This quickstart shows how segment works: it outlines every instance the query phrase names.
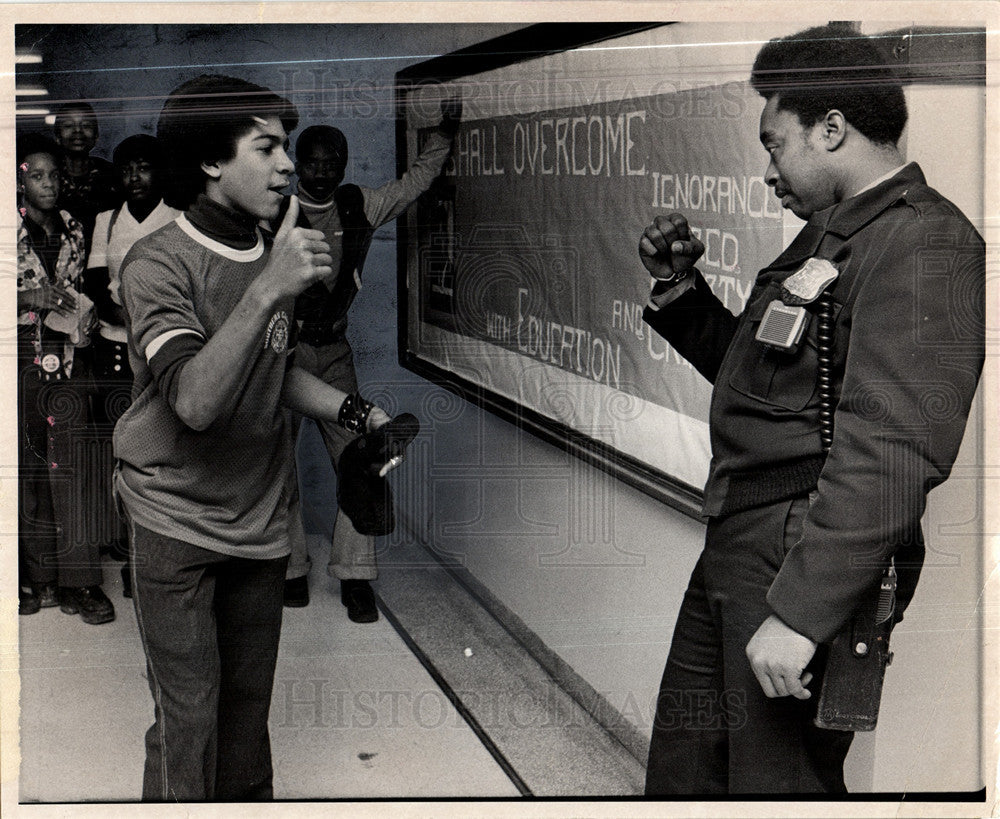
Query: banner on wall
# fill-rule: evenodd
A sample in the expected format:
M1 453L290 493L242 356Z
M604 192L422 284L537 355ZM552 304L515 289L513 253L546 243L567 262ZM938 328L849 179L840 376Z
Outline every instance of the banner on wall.
M692 92L464 123L446 172L452 201L437 199L418 222L421 235L421 301L425 320L452 332L489 343L693 417L704 417L703 393L691 368L643 325L641 315L650 284L637 260L640 231L659 213L683 211L707 248L699 266L720 298L736 313L745 301L756 267L780 251L781 208L764 183L764 153L759 147L748 157L746 134L757 122L733 123L733 117L746 108L734 95L750 93L744 88L722 87L698 91L698 108L711 113L697 118L663 116L664 112L690 110ZM434 222L433 210L454 210L446 232Z
M411 354L590 438L686 486L700 489L708 473L709 451L707 423L711 386L641 320L651 282L637 255L641 231L658 215L681 211L707 248L698 266L715 292L735 314L743 308L757 270L781 252L782 209L763 179L768 159L757 138L760 97L742 81L719 85L566 105L563 98L534 98L531 112L482 111L463 119L446 171L420 201L410 224L416 251L409 256L408 297L417 303L410 310L407 343ZM410 135L418 149L424 133L415 128Z

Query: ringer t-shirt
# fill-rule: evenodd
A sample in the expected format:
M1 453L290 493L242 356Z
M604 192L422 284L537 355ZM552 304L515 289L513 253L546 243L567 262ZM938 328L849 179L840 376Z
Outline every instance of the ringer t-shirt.
M127 318L129 356L134 376L133 403L115 426L114 451L120 465L116 488L131 518L148 529L222 554L259 559L281 557L289 552L286 521L292 448L287 412L280 403L292 330L293 300L278 304L262 332L255 354L242 368L243 377L233 401L207 431L195 431L179 420L156 377L198 351L220 328L266 263L271 245L254 226L245 249L212 237L196 226L192 212L136 242L121 266L121 295Z

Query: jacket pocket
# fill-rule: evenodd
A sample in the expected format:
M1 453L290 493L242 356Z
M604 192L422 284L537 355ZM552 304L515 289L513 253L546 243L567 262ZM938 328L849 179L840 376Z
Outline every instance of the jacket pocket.
M797 412L808 406L817 389L818 362L817 317L811 309L807 327L797 350L793 352L780 351L758 341L756 335L770 302L778 297L778 286L771 285L747 308L733 347L736 357L733 363L729 380L730 387L746 397L775 408ZM834 324L841 306L834 302Z

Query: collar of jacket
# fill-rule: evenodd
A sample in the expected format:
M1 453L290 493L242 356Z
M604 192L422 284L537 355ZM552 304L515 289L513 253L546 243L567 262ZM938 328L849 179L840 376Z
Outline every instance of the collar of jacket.
M872 188L813 215L792 242L767 268L783 268L797 265L815 255L825 234L834 234L845 239L852 235L906 195L911 186L927 184L923 174L917 163L909 163L891 178Z

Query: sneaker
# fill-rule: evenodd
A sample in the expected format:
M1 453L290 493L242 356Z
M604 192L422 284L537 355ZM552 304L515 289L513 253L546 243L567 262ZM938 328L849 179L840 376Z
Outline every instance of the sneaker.
M368 580L341 580L341 601L347 608L349 619L359 623L369 623L377 621L379 616L373 591Z
M283 605L286 607L304 607L308 605L309 601L309 594L307 576L302 576L285 580L284 589Z
M38 596L41 608L46 608L53 607L59 604L59 596L58 587L53 583L38 584L33 586L33 590Z
M61 592L60 608L63 613L70 614L79 614L85 623L96 625L113 621L116 617L113 605L99 585L84 587L62 587Z
M19 586L18 611L18 615L30 615L38 612L41 608L39 596L35 588L30 586Z

